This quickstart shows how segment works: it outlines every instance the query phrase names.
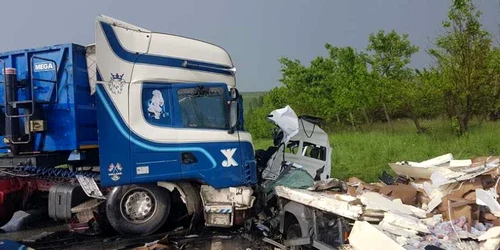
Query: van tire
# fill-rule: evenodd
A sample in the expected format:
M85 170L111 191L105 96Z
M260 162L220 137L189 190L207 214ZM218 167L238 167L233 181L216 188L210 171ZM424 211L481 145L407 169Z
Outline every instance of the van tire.
M287 226L285 230L285 238L286 240L295 239L303 237L302 234L301 228L298 222L295 218L296 217L291 217L294 219L290 219L286 221L289 223L286 223ZM292 249L301 250L308 249L312 249L311 246L307 246L303 245L304 246L293 246L286 249Z

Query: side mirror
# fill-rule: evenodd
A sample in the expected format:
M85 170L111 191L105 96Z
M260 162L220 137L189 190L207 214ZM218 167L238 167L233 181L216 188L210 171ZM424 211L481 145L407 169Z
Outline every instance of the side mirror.
M229 106L229 129L228 133L232 134L233 132L234 134L234 130L238 124L238 102L233 100L234 101L230 101Z
M230 91L231 100L238 100L240 96L239 91L235 88L231 88Z

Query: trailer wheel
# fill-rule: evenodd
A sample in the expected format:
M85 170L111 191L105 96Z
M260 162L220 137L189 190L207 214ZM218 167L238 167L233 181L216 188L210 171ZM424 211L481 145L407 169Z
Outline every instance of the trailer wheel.
M106 211L108 220L114 229L123 234L138 235L148 235L153 233L159 229L165 222L169 214L171 206L170 194L164 189L155 185L132 185L116 187L111 191L106 204Z

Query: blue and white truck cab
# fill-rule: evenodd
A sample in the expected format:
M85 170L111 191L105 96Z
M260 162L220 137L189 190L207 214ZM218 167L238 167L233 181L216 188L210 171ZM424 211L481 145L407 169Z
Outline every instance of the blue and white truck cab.
M56 219L70 219L72 215L67 208L74 208L76 198L67 196L68 204L60 204L61 197L71 194L82 187L55 178L42 184L36 177L49 174L55 177L61 177L62 170L52 171L56 165L68 164L80 174L69 174L64 177L86 177L86 183L95 181L103 194L95 197L105 199L106 218L119 233L148 235L161 227L169 215L173 193L178 194L195 222L204 218L207 225L228 227L242 222L247 210L251 208L255 199L252 187L257 182L256 165L251 135L244 130L242 100L236 88L235 68L229 54L222 48L206 42L174 35L154 32L105 16L99 16L96 20L95 44L84 47L79 45L62 45L0 54L3 64L4 94L5 132L2 137L6 155L0 157L1 168L32 173L28 178L9 176L22 186L30 180L32 189L49 192L49 214ZM12 188L0 188L0 192L11 192ZM10 207L1 217L10 217ZM96 173L98 168L99 176L87 173Z
M102 16L96 21L96 74L97 116L99 132L99 154L101 170L101 187L115 186L108 201L108 209L113 210L113 200L120 200L126 208L130 202L130 214L124 214L138 220L146 216L150 202L143 202L147 208L133 208L144 205L131 203L132 197L152 196L141 188L115 199L115 194L121 193L125 186L156 183L160 186L175 185L175 182L197 183L202 184L201 191L206 223L212 225L232 226L233 211L237 208L248 209L251 205L251 190L249 186L256 184L255 161L251 135L243 130L241 99L236 88L235 69L230 56L225 50L215 45L189 38L154 32ZM245 195L241 204L231 199L221 200L209 195L211 190L218 193L226 191L229 197ZM127 233L129 226L113 225L117 229ZM117 213L119 218L124 213Z

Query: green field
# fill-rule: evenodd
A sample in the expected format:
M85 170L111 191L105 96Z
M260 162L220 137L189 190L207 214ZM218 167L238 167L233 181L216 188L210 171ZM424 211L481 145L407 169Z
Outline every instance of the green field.
M457 159L465 159L477 156L496 155L500 154L500 122L486 122L482 124L474 122L469 133L460 137L455 136L451 131L446 121L422 121L423 125L427 127L429 131L425 134L417 134L413 124L409 121L395 121L393 131L385 124L375 124L370 127L365 127L358 131L339 131L330 134L330 141L333 148L332 159L332 177L346 179L351 176L356 176L366 181L376 181L379 174L384 170L390 170L388 163L405 160L420 161L451 152ZM271 143L271 139L255 140L256 149L267 148Z

